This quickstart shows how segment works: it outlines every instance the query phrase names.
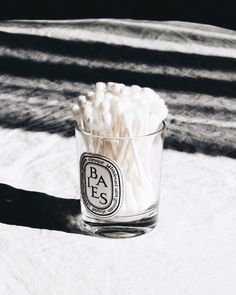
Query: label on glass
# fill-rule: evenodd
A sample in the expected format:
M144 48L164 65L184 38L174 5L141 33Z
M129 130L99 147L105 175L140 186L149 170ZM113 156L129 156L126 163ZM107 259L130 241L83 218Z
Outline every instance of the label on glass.
M119 168L115 162L101 155L89 153L82 153L80 160L80 171L81 193L83 202L86 207L93 215L101 217L110 217L115 215L119 210L121 205L123 190L122 180L122 176Z

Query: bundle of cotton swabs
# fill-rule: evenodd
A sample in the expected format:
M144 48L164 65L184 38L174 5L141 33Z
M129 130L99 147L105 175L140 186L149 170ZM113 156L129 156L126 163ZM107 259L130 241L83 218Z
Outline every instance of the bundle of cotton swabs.
M132 190L135 185L136 194L141 182L137 180L141 178L144 186L150 186L150 181L147 169L147 163L151 159L141 159L145 156L150 158L150 151L151 147L146 144L137 144L132 140L127 140L131 138L144 136L157 131L160 125L167 115L168 111L164 101L156 92L149 88L142 88L136 85L128 86L122 84L111 82L106 83L97 82L94 91L90 91L84 95L80 95L73 107L74 116L79 129L85 132L89 136L83 136L86 146L87 152L99 154L103 155L117 162L122 172L123 177L126 184L126 191ZM139 195L143 192L144 187L139 189ZM136 208L134 203L131 208ZM147 175L144 180L143 174ZM122 207L127 207L127 204Z
M77 123L81 129L92 134L107 137L131 137L145 135L153 132L157 130L158 126L166 117L168 112L164 100L160 98L158 94L149 88L142 88L136 85L128 87L123 84L109 82L106 84L102 82L96 83L95 92L91 91L84 95L80 95L78 98L78 104L75 104L73 109Z

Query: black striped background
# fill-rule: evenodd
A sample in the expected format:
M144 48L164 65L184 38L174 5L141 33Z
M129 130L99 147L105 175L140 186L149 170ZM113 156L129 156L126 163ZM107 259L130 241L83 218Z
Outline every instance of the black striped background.
M211 26L177 22L134 21L130 20L97 19L97 20L63 21L1 21L0 26L0 126L4 128L21 128L28 130L58 133L64 136L74 136L73 121L70 108L73 98L87 90L97 81L114 81L151 87L158 91L169 106L168 128L164 147L189 152L200 152L212 155L221 155L236 158L236 102L236 33L232 31Z

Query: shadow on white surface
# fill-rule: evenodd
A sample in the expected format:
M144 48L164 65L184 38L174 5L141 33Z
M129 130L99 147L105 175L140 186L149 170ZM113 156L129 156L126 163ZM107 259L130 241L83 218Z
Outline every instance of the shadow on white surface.
M80 200L72 199L65 199L52 196L44 193L24 190L20 189L4 184L0 184L0 222L8 224L36 228L61 231L72 233L86 234L81 229L78 222L81 214Z

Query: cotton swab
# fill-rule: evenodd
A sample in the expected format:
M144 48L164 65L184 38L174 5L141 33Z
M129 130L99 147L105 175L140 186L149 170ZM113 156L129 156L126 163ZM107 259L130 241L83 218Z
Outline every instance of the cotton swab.
M103 100L104 98L105 90L106 86L105 83L101 82L97 82L99 83L96 83L95 96L95 107L98 107Z

